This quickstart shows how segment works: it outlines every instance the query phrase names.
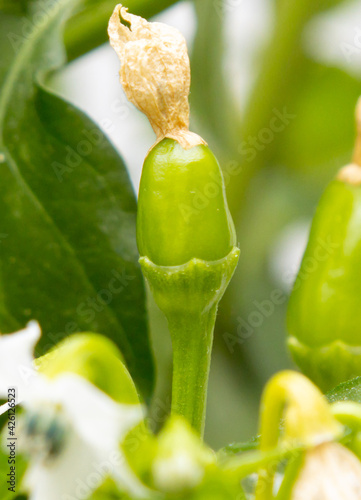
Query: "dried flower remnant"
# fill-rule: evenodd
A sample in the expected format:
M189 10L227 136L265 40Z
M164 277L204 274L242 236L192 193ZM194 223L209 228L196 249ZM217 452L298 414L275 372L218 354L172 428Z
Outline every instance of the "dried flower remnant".
M145 158L139 190L137 221L137 242L142 270L158 305L167 318L172 339L173 359L172 413L184 416L201 436L204 428L205 407L214 323L218 304L233 274L239 255L234 225L228 207L222 171L214 155L203 139L189 130L189 111L190 67L185 39L177 30L160 23L150 23L140 17L129 14L122 5L117 5L109 22L109 40L121 60L120 80L128 99L146 114L157 136L157 140ZM196 208L198 194L216 181L217 189L200 210Z
M176 140L186 149L201 144L207 144L200 136L189 131L189 107L188 98L190 87L190 66L185 39L177 29L158 22L149 22L142 18L128 13L126 8L119 4L115 8L109 22L108 31L111 44L121 61L120 80L127 97L135 106L147 116L157 137L157 143L166 137Z

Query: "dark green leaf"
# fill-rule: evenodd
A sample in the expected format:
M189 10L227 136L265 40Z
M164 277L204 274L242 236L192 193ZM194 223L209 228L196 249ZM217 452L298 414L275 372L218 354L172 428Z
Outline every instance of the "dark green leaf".
M146 396L150 394L153 381L153 368L147 333L144 286L139 267L135 239L136 201L123 162L109 141L89 118L61 98L54 95L36 80L50 68L63 64L63 51L61 39L61 24L76 2L67 0L53 2L46 10L29 11L26 19L12 17L14 34L19 36L26 20L30 22L31 34L19 40L19 46L13 47L8 36L3 35L0 52L7 54L10 65L2 86L0 105L0 168L1 174L0 219L0 330L7 332L23 326L30 318L40 321L44 334L38 350L39 355L71 332L84 330L103 333L118 345L138 386ZM1 31L7 33L8 16L0 15Z

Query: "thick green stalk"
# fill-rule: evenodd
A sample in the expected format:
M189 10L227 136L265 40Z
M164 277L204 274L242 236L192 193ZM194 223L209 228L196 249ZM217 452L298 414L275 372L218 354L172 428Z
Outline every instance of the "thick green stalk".
M173 346L173 369L172 412L184 416L199 434L203 434L204 426L207 390L213 335L217 306L232 276L238 261L239 249L235 247L226 257L217 261L206 261L194 258L185 264L177 266L160 266L155 264L146 257L141 257L140 262L143 273L150 286L157 304L167 318Z
M182 415L188 420L196 431L202 436L204 431L205 415L206 411L207 389L213 339L213 333L217 307L213 306L210 310L202 314L177 315L169 319L169 329L172 337L173 353L173 379L172 402L172 413Z

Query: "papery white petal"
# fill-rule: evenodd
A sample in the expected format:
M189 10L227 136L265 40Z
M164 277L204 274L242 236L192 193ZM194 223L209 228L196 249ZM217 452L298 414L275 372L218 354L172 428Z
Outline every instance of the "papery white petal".
M73 435L62 453L51 462L46 465L41 462L35 463L31 462L24 480L24 486L30 493L29 500L81 500L89 497L92 491L100 486L105 478L104 472L102 472L98 462L98 458L96 452L76 435Z
M350 452L347 448L337 443L329 442L320 445L306 452L304 465L295 483L291 497L291 500L361 500L361 464L354 454Z
M4 414L6 412L10 409L10 407L9 403L6 403L0 406L0 415Z
M38 406L44 401L49 403L60 404L77 432L86 442L99 449L112 449L115 442L119 442L128 432L132 428L141 421L144 416L141 405L125 405L117 403L103 392L85 379L73 373L64 373L53 379L47 379L41 376L31 388L32 398L26 403L32 407Z
M9 388L14 386L17 390L16 397L17 402L25 398L29 387L36 373L33 363L34 361L34 348L41 335L40 325L35 321L30 321L26 328L18 332L12 334L0 335L0 398L7 398Z
M105 469L103 480L110 474L123 487L134 494L141 496L146 490L130 469L123 454L120 450L120 444L126 433L143 419L143 412L140 405L125 405L119 404L82 377L71 373L64 373L53 379L48 379L43 376L39 376L31 387L30 397L24 402L24 406L30 410L36 410L50 404L61 407L64 416L71 426L73 432L77 437L78 447L72 455L68 452L61 459L61 466L63 477L63 481L67 481L67 474L74 485L73 471L78 469L77 464L84 452L91 458L90 469L84 461L84 469L76 473L79 480L86 481L86 475ZM40 464L36 470L36 475L52 473L45 464L42 469ZM34 497L34 500L50 500L45 496Z

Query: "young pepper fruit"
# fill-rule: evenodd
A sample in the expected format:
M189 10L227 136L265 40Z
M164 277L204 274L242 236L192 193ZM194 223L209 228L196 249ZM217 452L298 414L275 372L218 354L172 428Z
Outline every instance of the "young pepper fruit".
M228 209L221 170L215 157L209 148L204 145L195 146L190 149L185 149L175 140L166 138L151 149L144 163L139 194L137 229L138 248L141 256L146 256L155 264L165 266L175 266L183 264L194 258L210 261L218 260L227 256L236 244L235 228ZM207 197L208 191L212 195Z
M342 168L336 177L327 187L319 203L312 225L309 240L291 296L288 311L288 329L290 334L288 344L294 359L303 372L307 375L323 389L327 390L348 379L361 375L361 282L359 274L361 267L361 100L357 106L358 121L358 134L352 163Z
M111 44L121 60L120 79L128 99L146 114L157 136L156 142L149 152L144 163L139 193L137 228L137 239L142 270L150 286L156 302L167 318L173 346L173 367L172 412L184 416L199 433L203 433L206 397L213 333L217 306L233 274L239 257L234 226L227 204L222 173L217 160L202 138L189 130L189 111L190 67L186 44L182 35L175 29L160 23L149 23L140 17L129 14L125 8L118 4L113 13L108 30Z

